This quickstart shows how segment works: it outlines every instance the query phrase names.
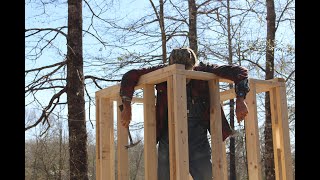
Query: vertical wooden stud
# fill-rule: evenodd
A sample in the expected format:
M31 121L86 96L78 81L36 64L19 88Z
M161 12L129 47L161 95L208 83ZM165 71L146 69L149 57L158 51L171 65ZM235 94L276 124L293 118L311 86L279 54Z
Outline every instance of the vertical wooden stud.
M173 180L177 180L176 173L176 166L175 143L175 123L174 119L173 102L173 76L169 76L167 79L167 89L168 107L168 126L169 144L169 153L170 171L170 179Z
M145 142L144 151L145 173L145 179L152 180L156 180L157 178L157 165L156 144L156 128L155 107L155 92L154 85L149 85L147 84L143 86L143 93L144 99L143 97L144 111L144 144Z
M129 180L129 175L128 156L128 151L125 147L125 145L128 145L128 132L126 128L121 125L121 113L119 108L117 107L117 151L117 168L118 172L117 177L118 180ZM117 101L117 105L118 107L122 103L120 98L118 98Z
M226 143L225 142L221 143L223 144L223 154L222 152L223 159L224 169L223 167L224 176L224 180L228 180L228 166L226 152Z
M222 133L221 109L220 100L219 86L219 82L216 78L215 80L209 80L210 102L210 127L211 137L212 159L212 171L213 179L218 179L222 180L226 178L227 175L224 172L226 164L225 165L224 160L222 154L223 153L225 153L225 149L223 149Z
M188 139L187 117L186 88L186 75L174 74L173 77L173 109L174 113L175 135L175 140L176 162L175 160L176 166L176 170L177 180L188 179L189 175L189 162Z
M256 90L256 85L251 81L249 81L250 85L250 91L246 96L246 101L248 108L248 114L244 120L246 133L246 144L247 154L248 168L248 172L249 180L262 180L261 163L260 147L259 138L258 124L257 113Z
M285 83L283 79L279 79L280 82L283 82L282 86L274 87L270 92L271 115L272 119L273 140L274 154L275 165L276 179L279 180L293 180L292 163L290 140L287 105L286 92Z
M100 117L100 146L101 158L100 175L101 179L104 180L108 179L109 180L114 180L115 178L114 151L114 144L113 113L113 102L108 98L101 98L100 105Z
M96 178L97 180L101 180L101 171L100 173L101 165L101 159L100 142L100 121L99 117L100 113L100 100L99 96L97 96L95 97L96 103Z

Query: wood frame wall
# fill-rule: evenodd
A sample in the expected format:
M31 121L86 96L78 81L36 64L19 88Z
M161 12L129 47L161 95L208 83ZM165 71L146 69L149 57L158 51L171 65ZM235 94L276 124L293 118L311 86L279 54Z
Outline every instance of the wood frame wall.
M145 180L157 180L157 155L155 143L156 139L155 100L154 96L155 92L154 85L162 82L167 81L169 107L168 118L169 123L170 165L170 179L177 180L192 179L189 174L187 116L186 92L185 90L187 78L204 80L208 80L211 95L210 118L212 157L212 161L213 179L227 180L227 166L225 145L222 139L221 130L221 118L220 103L227 100L235 98L234 89L219 92L219 82L223 82L234 83L229 80L221 78L211 73L185 70L183 65L175 64L146 74L141 77L135 89L143 89L144 98L133 98L133 102L142 102L144 105L144 138ZM285 83L283 79L279 78L268 80L262 80L249 78L250 90L245 99L249 109L249 112L245 120L247 160L248 164L248 172L249 180L262 180L260 146L257 117L256 94L263 92L270 92L270 98L272 119L276 180L293 180L292 162L290 144L286 92ZM121 101L119 95L120 86L119 84L101 90L96 92L96 180L115 180L115 159L113 117L113 104L115 100L118 105ZM120 125L120 115L119 108L117 108L117 135L118 139L117 150L118 165L117 163L118 180L129 180L128 163L128 153L124 146L128 144L128 134L125 128ZM185 113L185 117L180 115Z

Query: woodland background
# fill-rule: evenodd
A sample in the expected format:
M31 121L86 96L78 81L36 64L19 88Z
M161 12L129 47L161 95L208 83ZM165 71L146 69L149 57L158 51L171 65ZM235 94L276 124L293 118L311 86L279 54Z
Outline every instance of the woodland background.
M226 64L236 64L249 68L249 77L260 79L284 78L286 83L293 166L295 171L295 19L295 0L155 0L25 0L25 7L25 151L25 180L50 179L60 180L65 179L95 179L95 92L120 82L122 75L130 69L146 67L165 63L173 48L188 46L196 52L199 60L205 63ZM248 179L247 172L244 125L235 121L234 100L224 103L224 109L232 127L239 131L240 135L226 140L229 176L230 180ZM268 93L257 94L259 128L262 159L263 175L266 180L274 179L271 119ZM129 150L130 166L130 179L144 180L143 142ZM130 127L134 134L134 139L143 139L143 124L137 109ZM233 87L233 84L221 84L220 88L225 90ZM142 105L134 105L138 110ZM137 97L142 93L137 91Z

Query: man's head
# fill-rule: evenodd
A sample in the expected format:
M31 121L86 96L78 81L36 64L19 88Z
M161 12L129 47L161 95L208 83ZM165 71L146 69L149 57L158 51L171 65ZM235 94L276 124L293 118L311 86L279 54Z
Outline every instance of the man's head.
M173 49L169 57L169 65L176 64L184 64L186 69L189 70L191 70L195 64L196 65L198 62L196 61L198 61L196 56L193 50L189 48L175 48L177 49Z

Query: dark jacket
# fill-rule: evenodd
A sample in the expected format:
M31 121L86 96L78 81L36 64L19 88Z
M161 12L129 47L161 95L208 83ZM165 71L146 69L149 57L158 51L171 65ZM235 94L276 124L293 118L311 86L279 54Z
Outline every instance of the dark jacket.
M232 65L222 65L220 66L215 64L211 65L206 65L203 63L201 63L193 68L194 71L200 71L212 73L221 77L232 81L236 84L242 80L248 77L248 72L246 68L240 66ZM167 129L168 114L167 89L167 82L163 82L156 85L157 94L156 103L156 128L157 142L162 134L164 129ZM148 68L136 69L131 70L124 74L121 82L120 93L120 97L124 96L132 98L134 92L134 88L138 82L140 77L141 76L148 73L167 66L168 65L159 65ZM205 104L203 108L202 119L203 119L202 124L210 131L210 108L209 103L210 95L209 90L208 81L202 80L197 80L193 79L187 84L190 84L192 88L192 96L206 100ZM222 131L223 141L232 133L231 129L221 106L222 126Z

